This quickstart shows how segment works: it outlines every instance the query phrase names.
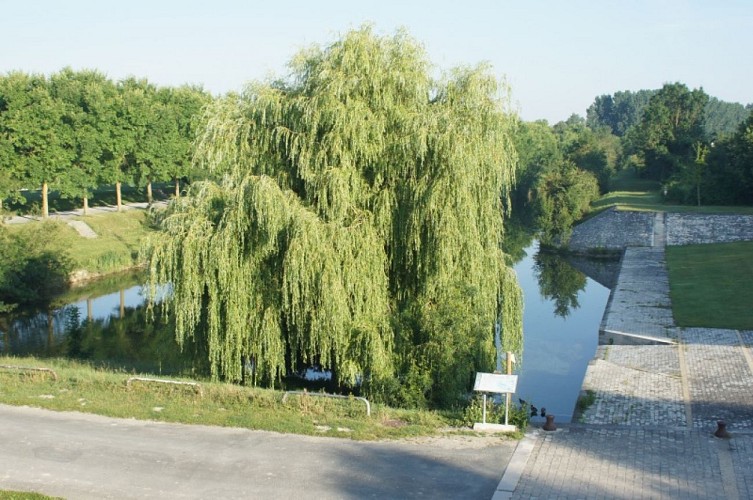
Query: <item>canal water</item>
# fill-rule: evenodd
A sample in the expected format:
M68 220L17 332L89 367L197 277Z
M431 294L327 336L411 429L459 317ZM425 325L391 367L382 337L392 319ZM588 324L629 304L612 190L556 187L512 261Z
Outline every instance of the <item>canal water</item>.
M145 300L138 274L113 279L92 289L81 289L70 292L48 311L38 311L11 318L0 318L0 354L79 358L124 370L190 375L205 368L190 352L180 352L171 334L171 325L163 321L149 322L143 307ZM518 254L519 260L514 266L524 294L524 348L515 370L519 377L517 397L556 416L556 422L569 422L572 415L588 362L593 358L598 341L598 331L610 290L578 271L560 256L541 253L536 240Z
M524 294L524 345L521 365L516 371L519 376L516 397L523 399L539 409L546 408L546 413L555 415L555 422L570 422L588 363L593 358L598 342L598 332L609 296L610 290L576 269L560 256L539 253L538 242L534 243L525 250L526 255L514 266Z

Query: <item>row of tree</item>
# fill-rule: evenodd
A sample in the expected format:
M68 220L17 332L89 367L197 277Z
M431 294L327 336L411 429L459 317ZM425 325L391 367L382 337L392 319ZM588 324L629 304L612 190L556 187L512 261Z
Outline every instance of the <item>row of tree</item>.
M211 100L211 96L199 88L186 86L176 88L155 86L144 79L129 78L119 82L113 82L97 71L64 69L48 77L42 75L13 72L0 77L0 200L21 200L21 189L42 189L42 215L47 216L47 195L50 190L58 191L63 198L81 198L85 210L93 190L102 185L115 185L119 206L121 184L145 186L151 202L151 182L170 181L176 182L190 172L193 140L197 118L203 105Z

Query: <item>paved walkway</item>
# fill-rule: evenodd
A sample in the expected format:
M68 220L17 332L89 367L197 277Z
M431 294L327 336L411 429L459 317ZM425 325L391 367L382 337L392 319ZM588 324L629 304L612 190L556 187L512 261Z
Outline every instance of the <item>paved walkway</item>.
M75 210L55 212L50 213L48 218L54 220L69 220L83 216L83 209L73 209ZM15 215L7 217L3 217L3 222L7 224L23 224L43 220L41 217L29 215ZM117 206L106 205L108 206L101 206L89 207L87 216L105 213L117 212ZM125 203L121 205L122 210L140 209L143 210L149 208L149 204L145 202L134 202L132 203ZM167 205L167 201L155 201L151 207L159 207Z
M519 446L495 495L494 499L563 498L753 499L753 331L675 327L672 315L664 253L664 245L750 239L753 234L753 217L728 218L731 224L730 234L719 228L720 218L655 214L650 244L625 250L620 273L603 319L600 345L583 381L583 391L591 391L596 401L579 416L579 423L564 425L552 433L533 429ZM731 439L720 439L713 436L718 420L725 420Z
M464 499L490 498L498 481L501 468L507 463L516 445L514 440L493 436L450 436L374 442L226 428L109 418L72 412L55 412L32 408L0 405L0 489L43 492L48 495L70 499L299 499L391 499L395 498Z

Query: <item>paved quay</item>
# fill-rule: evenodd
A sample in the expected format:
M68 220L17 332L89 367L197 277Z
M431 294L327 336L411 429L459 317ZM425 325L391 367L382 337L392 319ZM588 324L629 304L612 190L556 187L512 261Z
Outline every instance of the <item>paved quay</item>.
M536 427L528 433L511 460L515 470L506 471L493 499L568 498L753 499L753 331L677 327L672 317L664 253L664 246L753 240L753 217L622 213L611 210L574 232L577 249L625 247L621 268L601 325L599 346L585 376L581 393L591 393L595 402L578 416L573 424L559 425L557 431L547 432ZM634 234L622 234L613 242L604 227L628 227ZM731 437L723 440L714 436L718 420L724 420Z

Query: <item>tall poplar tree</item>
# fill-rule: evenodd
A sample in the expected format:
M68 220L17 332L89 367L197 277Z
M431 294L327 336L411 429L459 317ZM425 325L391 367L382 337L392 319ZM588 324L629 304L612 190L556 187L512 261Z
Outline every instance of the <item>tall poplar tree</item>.
M292 60L290 80L250 86L242 95L228 95L214 104L204 117L205 128L197 146L196 165L214 173L221 181L194 183L189 196L175 201L163 222L163 234L150 246L151 283L172 283L177 339L205 341L213 376L234 380L241 379L241 358L252 361L260 383L268 383L302 363L317 363L332 369L338 382L353 384L360 380L371 392L400 392L390 381L405 385L413 372L423 381L414 400L447 403L468 389L474 370L494 368L494 321L501 320L508 349L519 350L521 342L521 300L517 282L502 253L503 219L516 162L511 130L516 120L507 112L507 90L483 67L459 69L435 83L422 48L403 32L391 37L378 37L367 27L349 33L328 48L305 51Z

